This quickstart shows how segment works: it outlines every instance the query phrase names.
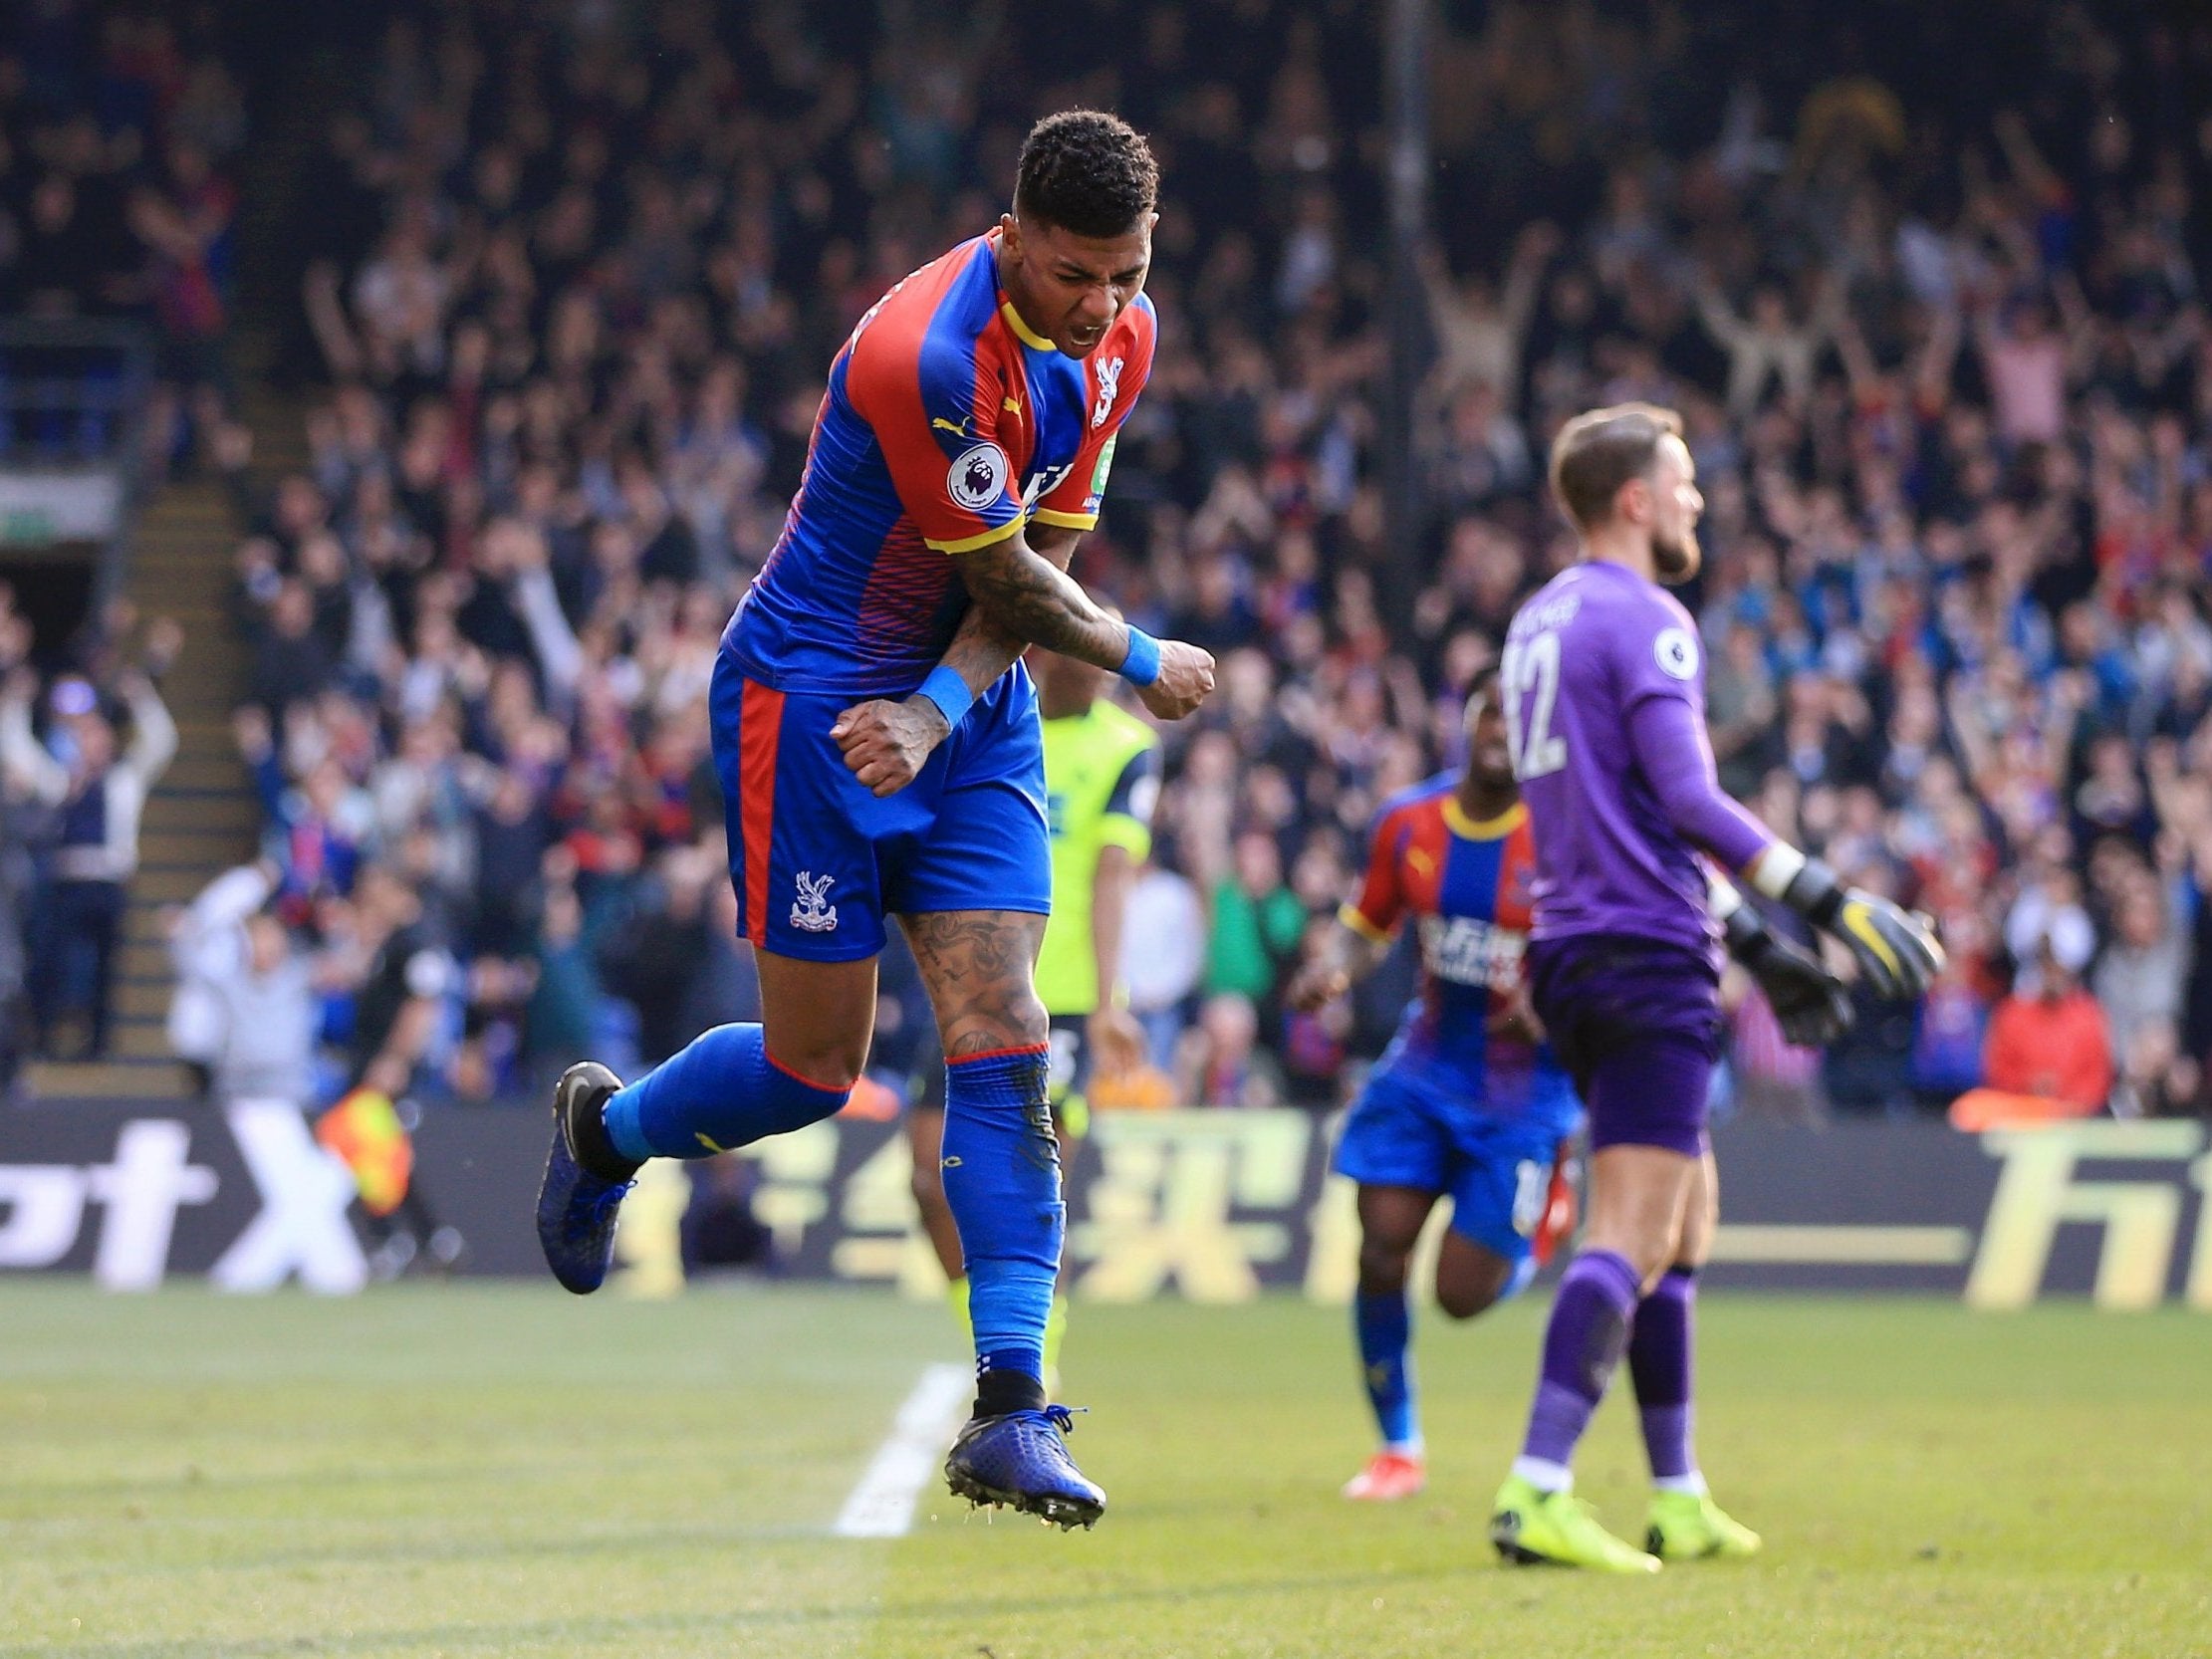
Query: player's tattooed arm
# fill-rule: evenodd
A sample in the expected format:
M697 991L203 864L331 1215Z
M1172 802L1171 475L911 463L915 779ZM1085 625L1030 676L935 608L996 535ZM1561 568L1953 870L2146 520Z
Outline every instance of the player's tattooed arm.
M873 700L844 711L831 733L860 782L879 798L892 795L912 781L935 748L949 735L949 721L937 702L917 692L900 702ZM1012 633L980 604L971 604L939 664L959 675L971 697L978 696L1010 668L1025 648L1025 641ZM1083 533L1070 529L1043 526L1033 535L1032 551L1064 572Z
M1082 588L1018 534L962 556L962 574L975 604L1005 633L1118 673L1130 659L1132 629L1091 600ZM1213 688L1215 659L1199 647L1177 640L1145 641L1158 651L1156 672L1135 682L1140 701L1160 719L1180 719L1196 710Z
M1019 533L961 556L961 572L974 603L1004 632L1108 670L1118 670L1128 653L1128 627L1095 603L1078 583L1029 544L1026 535Z
M961 571L973 603L939 665L958 674L972 699L990 686L1032 642L1112 670L1129 658L1130 629L1093 601L1065 572L1081 533L1061 527L1037 527L961 557ZM880 798L909 784L950 729L940 703L918 692L900 704L878 699L845 711L831 733L860 782ZM1214 687L1212 655L1183 641L1158 641L1159 663L1156 677L1136 689L1147 710L1163 719L1179 719L1195 710Z
M941 663L959 673L973 695L980 695L1017 661L1028 641L1011 630L981 601L972 604ZM1067 572L1083 532L1061 527L1034 527L1024 535L1031 552L1061 573Z

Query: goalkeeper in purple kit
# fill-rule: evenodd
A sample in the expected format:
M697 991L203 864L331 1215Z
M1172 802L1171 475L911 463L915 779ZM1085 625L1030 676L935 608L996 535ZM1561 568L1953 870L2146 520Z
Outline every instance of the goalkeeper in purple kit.
M1843 887L1831 869L1777 839L1719 790L1705 730L1699 638L1688 612L1661 588L1689 580L1699 565L1694 529L1703 504L1676 415L1629 403L1570 420L1553 446L1552 488L1583 542L1583 559L1525 602L1510 627L1501 673L1517 774L1531 815L1537 858L1530 960L1535 1006L1590 1114L1589 1229L1555 1299L1523 1451L1494 1503L1490 1537L1505 1558L1649 1573L1665 1559L1752 1554L1760 1540L1711 1501L1692 1450L1690 1381L1696 1271L1710 1249L1718 1184L1705 1132L1706 1099L1719 1037L1717 933L1756 926L1724 869L1845 944L1874 993L1897 1001L1919 996L1942 963L1941 949L1924 924L1879 896ZM1608 1534L1573 1495L1572 1453L1623 1355L1632 1370L1655 1485L1642 1550ZM1837 983L1772 935L1740 956L1766 988L1794 1039L1833 1039L1848 1014Z

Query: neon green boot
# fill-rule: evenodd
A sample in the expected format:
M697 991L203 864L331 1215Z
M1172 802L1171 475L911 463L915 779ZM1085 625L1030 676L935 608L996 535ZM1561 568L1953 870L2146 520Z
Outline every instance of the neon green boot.
M1620 1573L1655 1573L1661 1569L1661 1560L1603 1530L1589 1507L1570 1492L1545 1493L1519 1477L1510 1477L1501 1488L1494 1503L1488 1534L1501 1556L1510 1563L1568 1565Z
M1645 1540L1647 1551L1667 1561L1746 1558L1759 1552L1763 1545L1760 1536L1728 1516L1708 1495L1686 1492L1654 1491L1648 1513Z

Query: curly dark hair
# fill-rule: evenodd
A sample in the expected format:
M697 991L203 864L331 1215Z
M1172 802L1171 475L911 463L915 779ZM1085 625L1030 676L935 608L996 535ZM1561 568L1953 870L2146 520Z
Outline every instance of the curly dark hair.
M1076 109L1049 115L1032 127L1021 150L1015 199L1016 215L1049 223L1083 237L1107 238L1125 235L1153 210L1157 193L1158 169L1144 137L1117 117L1104 112Z

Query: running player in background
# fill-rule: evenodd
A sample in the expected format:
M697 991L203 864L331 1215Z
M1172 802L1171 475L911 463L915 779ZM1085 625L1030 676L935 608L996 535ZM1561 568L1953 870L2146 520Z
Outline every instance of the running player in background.
M1467 761L1459 777L1436 777L1385 802L1375 821L1364 882L1316 956L1294 978L1287 998L1299 1010L1317 1011L1382 963L1402 919L1412 917L1420 950L1420 983L1392 1042L1368 1078L1340 1135L1332 1167L1356 1182L1360 1239L1354 1323L1362 1373L1382 1445L1343 1492L1350 1499L1394 1500L1421 1491L1426 1471L1410 1359L1409 1259L1434 1203L1448 1192L1453 1209L1436 1263L1436 1300L1449 1317L1467 1319L1520 1291L1573 1223L1573 1196L1565 1159L1582 1111L1570 1083L1544 1044L1522 978L1534 854L1512 768L1493 672L1479 676L1466 706Z
M1048 1020L1031 978L1050 903L1051 864L1035 691L1017 657L1033 641L1127 678L1158 717L1189 714L1212 688L1212 658L1192 645L1157 641L1104 611L1064 573L1077 539L1095 525L1116 434L1148 375L1156 330L1143 296L1158 174L1142 137L1113 116L1073 110L1040 120L1023 145L1012 210L997 226L905 278L864 315L832 365L800 489L777 545L725 632L710 690L714 753L726 797L731 879L760 974L763 1021L714 1029L628 1087L597 1064L571 1067L555 1089L556 1126L537 1212L541 1244L559 1282L582 1295L603 1283L621 1197L646 1157L701 1157L812 1123L839 1110L862 1068L871 1034L885 915L898 916L931 997L948 1066L945 1188L969 1269L978 1383L974 1413L945 1466L954 1493L1070 1525L1095 1523L1106 1500L1067 1455L1067 1413L1047 1406L1041 1350L1065 1234L1059 1163L1047 1102Z
M1925 924L1777 839L1719 790L1705 730L1699 636L1687 611L1658 586L1688 581L1700 564L1694 529L1703 504L1676 414L1626 403L1570 420L1553 445L1552 488L1583 542L1583 559L1529 598L1510 625L1501 676L1515 762L1536 836L1537 862L1531 967L1535 1006L1590 1111L1590 1223L1553 1305L1524 1450L1495 1500L1490 1536L1504 1557L1647 1573L1664 1558L1751 1554L1760 1540L1711 1502L1691 1447L1691 1368L1695 1280L1717 1218L1717 1180L1705 1132L1706 1097L1719 1035L1717 911L1733 926L1742 897L1698 856L1700 850L1846 945L1875 994L1900 1001L1921 995L1943 958ZM1571 1456L1624 1351L1635 1379L1655 1487L1646 1523L1647 1553L1608 1534L1572 1494Z
M1344 1490L1349 1499L1389 1500L1412 1495L1425 1484L1425 1458L1409 1361L1408 1261L1434 1203L1448 1192L1454 1207L1437 1259L1436 1299L1447 1316L1463 1320L1520 1292L1574 1223L1568 1144L1582 1110L1530 1005L1524 962L1536 852L1515 776L1494 671L1478 674L1466 706L1467 761L1459 778L1439 777L1387 803L1376 821L1365 881L1318 956L1293 980L1294 1006L1317 1010L1381 963L1400 917L1415 917L1422 962L1419 993L1344 1125L1333 1166L1358 1183L1359 1252L1354 1333L1382 1445ZM1843 987L1813 958L1770 933L1747 906L1730 928L1730 947L1757 979L1797 1041L1831 1040L1849 1014Z
M1135 1020L1116 999L1125 904L1137 867L1149 853L1151 818L1161 777L1160 743L1149 727L1103 695L1106 675L1079 660L1033 649L1025 659L1038 687L1052 854L1053 908L1035 971L1036 988L1050 1021L1050 1097L1065 1176L1089 1124L1086 1090L1095 1069L1113 1076L1130 1070L1142 1058L1143 1038ZM942 1094L933 1091L909 1111L907 1123L913 1158L913 1190L924 1226L965 1321L968 1291L958 1232L946 1203L939 1159L945 1119ZM1044 1348L1048 1385L1056 1370L1066 1321L1066 1300L1056 1295Z

